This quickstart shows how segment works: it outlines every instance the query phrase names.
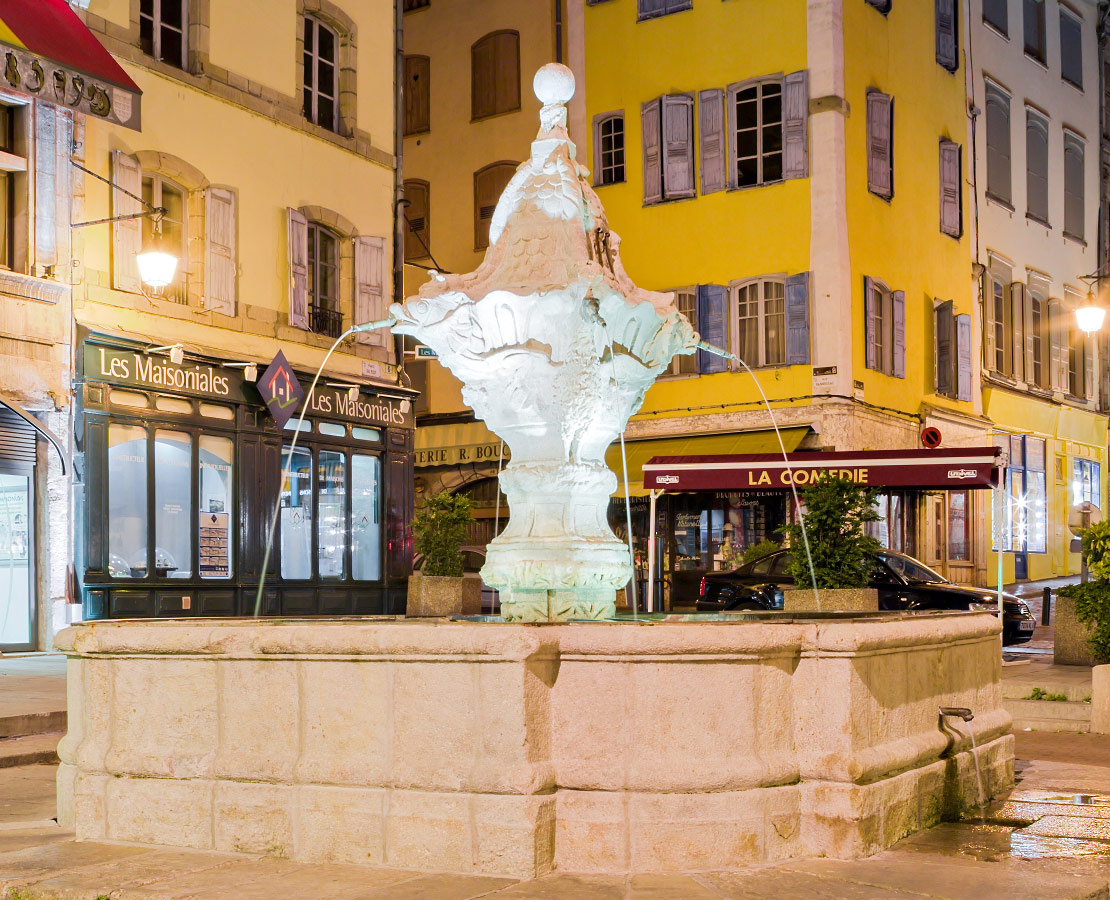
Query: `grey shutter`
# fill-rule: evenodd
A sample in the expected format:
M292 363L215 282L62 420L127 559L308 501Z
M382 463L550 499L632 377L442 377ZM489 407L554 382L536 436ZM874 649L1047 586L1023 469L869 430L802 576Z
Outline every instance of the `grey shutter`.
M808 365L810 361L810 330L809 297L810 273L806 272L786 278L785 287L785 305L787 365Z
M661 105L660 98L642 104L643 183L643 197L645 203L656 202L662 199L662 177L660 113Z
M986 98L987 192L995 198L1009 204L1012 198L1011 169L1010 98L995 85L988 83L986 87Z
M309 326L308 313L308 219L296 209L287 208L288 225L287 229L288 255L290 278L289 311L290 324L295 327L307 330Z
M35 126L34 154L35 214L35 242L33 259L36 266L67 266L71 255L69 244L72 200L71 165L73 116L70 111L37 102L34 106ZM54 276L63 280L68 277L63 267ZM30 274L40 274L33 267Z
M667 10L667 0L638 0L638 18L641 19L649 18L666 14Z
M141 251L142 220L137 218L113 223L113 285L115 289L137 293L142 290L135 256ZM142 211L142 203L122 192L125 190L136 196L141 196L142 184L142 172L137 159L116 149L111 156L111 180L116 187L112 189L112 215L117 216L134 214Z
M1095 362L1096 344L1093 335L1088 334L1083 337L1084 357L1084 395L1087 400L1093 400L1095 396Z
M890 96L873 89L867 93L868 163L868 187L871 192L888 199L892 197L892 100Z
M1084 146L1080 139L1065 131L1064 140L1064 185L1065 201L1064 234L1083 240L1085 232Z
M723 349L727 349L727 292L725 287L720 285L697 285L697 309L698 325L701 338L704 342ZM728 367L728 361L724 358L699 349L698 354L698 370L700 374L709 374L726 371Z
M1051 387L1055 390L1067 392L1069 387L1068 356L1068 337L1067 324L1061 302L1055 299L1048 302L1049 315L1049 325L1051 352Z
M866 345L866 367L870 369L879 369L879 364L876 339L877 320L880 312L874 294L874 284L871 278L865 276L865 323Z
M1027 109L1026 114L1027 213L1045 224L1049 221L1048 178L1049 157L1048 144L1048 125L1046 120Z
M942 139L939 146L940 202L940 231L958 239L962 233L961 147L956 142Z
M354 314L355 324L363 324L385 318L385 239L381 237L361 236L354 239L354 267L355 283ZM359 342L382 346L386 341L386 330L378 330L358 333L356 338Z
M1063 79L1068 81L1077 87L1082 88L1083 84L1082 37L1082 24L1069 12L1061 8L1060 13L1061 71Z
M783 81L783 107L784 179L808 178L808 121L809 107L808 70L788 74Z
M205 305L208 310L231 316L236 316L236 198L234 193L225 189L209 187L205 193L206 252L205 265Z
M956 23L957 17L955 0L935 0L936 54L937 63L946 69L953 72L958 68Z
M971 402L972 398L973 382L971 338L971 316L967 314L955 316L956 354L956 379L957 383L956 400Z
M662 148L663 194L668 199L695 197L696 192L694 176L693 147L694 142L693 127L693 98L683 95L665 95L662 99Z
M701 190L703 195L722 190L726 187L726 176L725 165L726 161L724 115L724 91L719 89L701 91L698 96L699 110L700 139Z
M905 292L898 290L891 293L892 305L892 311L893 337L892 370L890 374L899 378L905 378Z
M938 305L934 310L935 370L934 380L936 394L951 397L955 395L955 385L953 384L955 372L953 339L954 335L953 318L953 301L949 300Z
M1018 282L1010 284L1009 297L1011 315L1010 319L1012 331L1012 376L1020 381L1025 377L1024 368L1025 350L1024 329L1026 293L1025 284Z

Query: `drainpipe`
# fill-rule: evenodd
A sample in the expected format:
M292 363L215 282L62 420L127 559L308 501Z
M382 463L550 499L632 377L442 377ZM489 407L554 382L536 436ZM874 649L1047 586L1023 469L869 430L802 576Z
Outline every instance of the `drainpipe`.
M394 152L395 161L394 188L394 238L393 295L396 303L404 300L404 246L403 183L402 157L403 153L404 95L403 0L394 0L395 15L395 115ZM404 369L404 338L397 334L393 338L399 385L407 386L411 383Z

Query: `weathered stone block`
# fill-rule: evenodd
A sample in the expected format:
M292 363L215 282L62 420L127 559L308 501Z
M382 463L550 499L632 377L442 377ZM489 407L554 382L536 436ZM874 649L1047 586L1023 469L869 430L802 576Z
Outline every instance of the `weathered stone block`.
M214 786L213 847L220 851L287 857L293 854L294 786L220 781Z
M1058 665L1074 665L1093 666L1098 664L1089 646L1091 631L1089 626L1079 622L1076 615L1074 599L1056 594L1054 634L1054 663Z
M297 859L309 862L327 862L382 866L384 850L384 805L387 792L383 789L313 785L303 785L298 788L296 837Z
M106 794L107 836L108 840L158 844L199 849L213 849L213 782L199 779L188 780L153 778L134 778L122 776L108 779ZM79 826L78 838L86 839ZM79 823L82 812L78 809Z
M413 617L455 616L480 613L480 592L479 595L479 609L472 612L464 613L464 595L463 584L465 579L446 576L432 576L416 574L409 577L406 604L406 616Z
M218 675L220 744L212 771L217 777L292 782L299 747L297 663L286 660L220 660L216 663Z
M1110 665L1099 665L1092 668L1091 722L1090 727L1092 733L1101 734L1110 734Z

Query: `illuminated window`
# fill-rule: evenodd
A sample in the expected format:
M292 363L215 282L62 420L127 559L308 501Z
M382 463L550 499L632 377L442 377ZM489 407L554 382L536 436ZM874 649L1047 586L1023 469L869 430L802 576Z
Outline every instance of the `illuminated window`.
M1084 502L1089 502L1097 506L1101 506L1100 471L1100 463L1093 461L1074 457L1072 465L1072 501L1074 506Z
M170 65L184 69L186 64L187 5L186 0L140 0L140 45L143 52Z
M338 131L338 53L339 41L336 32L315 18L305 15L304 20L303 84L304 92L303 110L306 119L331 131Z

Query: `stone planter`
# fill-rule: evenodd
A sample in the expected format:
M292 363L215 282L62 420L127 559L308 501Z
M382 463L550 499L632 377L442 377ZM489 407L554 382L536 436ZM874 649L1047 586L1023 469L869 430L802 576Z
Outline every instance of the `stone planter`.
M406 610L406 617L418 617L476 615L480 613L480 582L478 587L476 604L474 590L466 591L463 577L439 576L430 576L418 574L409 577Z
M1054 663L1060 665L1073 665L1094 666L1097 662L1090 650L1088 642L1092 629L1077 620L1075 608L1075 599L1057 595L1055 603L1054 648Z
M856 589L823 589L819 591L820 605L813 590L784 590L784 611L839 611L868 612L879 611L877 590L868 588Z

